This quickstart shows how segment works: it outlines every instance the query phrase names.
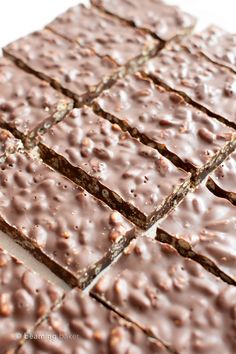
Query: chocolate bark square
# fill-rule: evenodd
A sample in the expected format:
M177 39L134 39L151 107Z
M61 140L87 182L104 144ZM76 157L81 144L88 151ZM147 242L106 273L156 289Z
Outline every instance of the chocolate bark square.
M0 166L0 229L14 238L19 244L28 249L41 261L49 267L69 284L78 285L83 289L106 265L110 263L125 246L134 235L133 226L121 216L118 212L114 211L87 193L83 189L50 168L39 160L34 159L26 154L17 153L9 156Z
M236 302L236 288L215 277L196 262L180 256L170 245L165 245L146 237L140 237L132 242L122 255L97 282L92 290L94 296L121 315L130 320L142 328L149 334L160 340L175 353L188 354L196 354L200 353L209 354L234 353L236 342L234 333L235 319L234 315Z
M224 280L232 284L236 285L236 239L235 235L236 225L236 207L227 200L216 196L208 190L205 185L201 185L193 193L189 193L182 203L159 224L157 230L157 236L161 241L170 243L176 247L182 255L195 259L210 271L220 277Z
M0 125L12 131L14 135L18 136L24 140L31 140L44 132L48 128L62 119L73 107L73 101L54 89L46 82L24 71L19 68L7 58L0 58Z
M46 29L33 33L10 44L3 49L5 55L9 57L25 69L30 71L48 82L57 89L76 100L78 105L89 102L105 88L109 86L118 75L118 65L108 57L100 57L96 55L94 51L88 48L83 48L66 40Z
M93 49L98 55L111 57L118 65L130 65L132 60L133 63L143 61L156 54L158 50L161 46L161 42L154 38L144 30L134 28L123 21L106 14L94 7L87 7L83 5L77 5L67 10L66 12L59 16L46 27L52 30L52 31L73 42L77 42L79 45Z
M135 0L92 0L92 4L109 13L127 21L133 24L134 26L142 28L149 31L161 40L168 41L180 35L186 34L192 30L196 23L196 19L192 16L181 10L179 7L170 5L160 0L146 0L143 2Z
M46 162L89 191L115 209L119 210L124 215L142 228L148 228L157 220L170 211L187 193L190 182L190 175L176 167L156 150L143 144L136 139L131 137L128 132L123 132L117 124L112 124L107 120L95 114L91 108L85 107L81 109L75 109L61 122L55 126L42 137L40 145L42 157Z
M171 160L175 165L184 169L192 173L192 177L199 182L211 171L219 165L230 153L236 146L236 133L231 129L225 126L219 122L193 106L187 103L184 98L174 92L168 91L162 87L154 84L150 79L142 77L140 73L126 77L124 80L119 80L113 87L103 92L94 102L94 108L96 112L111 121L120 125L123 130L128 130L132 136L139 138L144 143L159 150L165 156Z
M0 335L1 353L14 353L17 348L27 335L45 316L57 303L63 297L63 291L55 285L45 280L38 274L29 269L19 260L0 248Z

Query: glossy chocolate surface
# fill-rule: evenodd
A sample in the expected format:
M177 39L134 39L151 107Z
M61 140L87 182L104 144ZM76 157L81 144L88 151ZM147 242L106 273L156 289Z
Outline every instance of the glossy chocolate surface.
M230 33L215 25L212 25L207 28L201 32L193 35L186 40L183 40L183 44L190 48L194 52L199 51L201 52L213 61L219 64L224 65L232 70L236 71L236 34Z
M230 192L232 192L236 194L236 152L234 152L228 159L224 161L224 163L215 170L211 175L211 177L218 186L224 190Z
M1 353L13 353L10 351L15 349L27 331L33 329L37 321L48 312L49 312L52 306L62 297L63 293L61 289L43 279L37 274L26 268L22 262L15 258L10 256L6 251L0 249L0 335Z
M153 37L141 30L136 29L113 17L105 14L93 7L89 8L82 5L78 5L71 8L51 22L47 27L69 40L78 42L82 46L92 48L99 55L104 56L108 55L120 65L125 65L128 61L157 46L159 42L154 40Z
M51 169L40 161L35 160L24 154L16 154L8 157L5 163L0 165L0 220L12 228L5 230L13 234L14 229L17 233L16 237L20 243L24 244L24 238L40 254L45 255L55 263L59 265L59 269L65 269L76 277L84 274L87 268L96 264L121 238L126 237L126 232L133 227L117 212L113 211L104 204L96 199L67 179Z
M131 353L140 354L167 354L165 348L158 342L149 338L138 328L123 320L87 295L80 292L76 289L67 294L61 306L49 316L48 320L41 324L33 334L33 339L27 341L18 352L18 354L42 354L46 353L55 354L125 354Z
M236 239L235 235L236 227L236 207L225 199L217 197L212 193L203 185L193 192L189 194L182 202L164 221L160 223L159 228L176 238L185 240L192 248L194 252L206 257L210 260L222 271L236 281Z
M144 145L137 140L131 137L128 132L123 132L117 124L112 124L107 120L100 117L93 113L92 109L88 108L76 109L64 120L55 126L42 137L42 142L60 156L62 156L73 166L79 167L85 171L88 175L97 179L100 183L119 196L127 203L129 203L146 215L151 214L167 197L173 193L176 188L189 178L189 175L176 167L154 149Z
M236 75L229 70L225 68L213 63L201 54L194 54L176 44L172 45L160 52L158 56L147 63L145 71L153 77L160 80L169 87L182 93L190 98L194 102L216 115L219 116L236 128Z
M194 27L196 21L194 17L184 12L178 7L169 5L159 0L146 0L142 2L135 0L92 0L92 3L110 13L124 19L132 22L137 27L145 28L156 35L160 39L167 41L178 35L183 34Z
M88 48L83 48L66 40L47 30L37 31L8 45L4 50L8 54L18 60L36 73L50 82L56 87L63 89L73 96L78 99L82 96L90 93L94 93L97 87L108 77L113 75L117 68L114 62L106 58L102 58L96 55L93 51Z
M0 58L0 124L4 125L14 130L21 135L26 136L34 130L43 126L46 121L51 120L56 120L56 113L60 111L64 110L64 114L61 118L73 107L72 101L59 92L53 89L47 82L43 81L32 75L27 73L20 69L7 58Z
M128 127L132 135L137 132L137 136L143 136L143 141L147 138L149 142L157 143L160 150L164 146L172 155L176 155L185 163L189 163L196 168L200 168L210 160L232 137L233 131L194 107L185 102L183 98L176 93L167 91L163 88L154 84L151 80L142 78L140 74L129 76L123 80L118 81L113 87L103 92L95 101L104 112L112 115L117 122L122 125Z
M167 344L177 353L188 354L220 354L224 353L233 354L236 344L234 332L235 326L236 288L226 284L209 273L197 263L189 259L180 256L171 246L162 244L145 237L133 241L122 256L98 281L92 291L94 293L122 314L141 326L147 331Z
M20 140L15 138L9 131L0 128L0 163L2 163L6 157L8 155L17 151L24 148Z

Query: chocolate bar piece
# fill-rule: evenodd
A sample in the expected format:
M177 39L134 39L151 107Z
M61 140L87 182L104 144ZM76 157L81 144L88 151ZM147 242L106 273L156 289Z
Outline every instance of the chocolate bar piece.
M215 25L211 25L200 33L197 33L192 36L187 38L183 40L183 44L187 46L191 51L196 52L201 52L207 57L214 62L227 67L235 71L236 73L236 34L230 33Z
M17 136L23 139L33 138L44 131L56 122L60 121L73 107L73 103L71 99L66 97L59 92L55 90L46 82L39 79L32 75L25 72L17 67L16 65L6 58L0 58L0 125L12 131Z
M15 153L17 151L23 150L23 145L20 140L15 138L9 131L0 128L0 163L4 162L6 158L9 154Z
M20 66L32 72L48 82L56 88L76 100L79 105L89 101L97 95L105 88L111 84L118 74L118 68L114 61L106 57L100 57L95 54L94 51L88 48L83 48L66 40L46 29L38 32L35 32L8 45L4 50L4 54L8 56L12 59Z
M228 159L224 161L222 165L215 170L211 175L208 180L207 185L210 190L217 195L228 199L235 205L236 205L236 152L234 152Z
M190 181L189 174L177 168L169 161L154 149L144 145L136 139L131 137L128 132L123 132L117 124L112 124L107 120L96 115L91 108L86 107L82 109L75 109L61 122L55 126L42 137L40 146L43 159L49 164L63 173L68 177L104 201L114 209L118 210L135 223L143 228L148 228L158 219L168 212L187 192Z
M25 267L23 263L14 257L10 256L6 251L0 249L0 335L1 353L6 354L15 353L15 350L30 330L32 330L36 325L52 308L62 298L63 294L62 290L56 286L43 279L37 274Z
M197 19L183 11L178 7L169 5L162 1L158 0L146 0L143 2L135 0L92 0L93 4L109 13L127 21L128 21L137 27L143 28L149 31L162 40L166 41L170 40L179 35L185 34L191 31L195 25Z
M198 53L196 54L192 53L185 48L173 43L167 48L161 51L159 55L145 64L145 70L157 83L161 83L165 86L181 93L185 98L210 114L216 117L220 120L236 129L236 74L229 70L223 67L213 63L203 55Z
M177 248L179 252L185 256L193 258L199 262L210 271L220 277L227 282L236 285L236 239L235 235L236 217L236 208L227 200L216 196L207 189L205 185L202 185L192 193L188 195L176 209L164 220L158 225L157 236L160 241L170 243Z
M149 78L144 78L139 74L126 77L126 79L118 81L112 88L103 92L94 102L95 111L106 118L120 125L122 129L127 130L134 136L139 138L143 143L151 146L157 149L179 167L191 172L199 182L227 156L236 145L236 136L233 131L222 124L186 102L181 96L173 92L169 92L162 87L155 85Z
M104 307L93 299L79 291L75 289L67 294L62 304L50 314L49 318L38 326L18 352L18 354L39 354L43 353L58 354L66 353L75 354L124 354L128 353L143 354L167 354L168 352L161 343L153 339L149 338L137 327L126 321Z
M48 266L69 284L74 285L78 283L80 287L85 287L97 273L98 273L118 254L134 235L133 228L118 212L112 210L86 192L80 187L51 169L40 161L25 154L17 153L8 157L4 163L0 165L0 229L12 236L20 244L31 251L37 258Z
M148 333L160 340L175 353L188 354L219 354L223 353L234 354L236 342L234 331L235 320L236 288L225 283L206 271L196 262L178 255L175 249L169 245L165 245L145 237L141 237L130 244L126 251L98 281L92 290L93 295L123 316L138 325Z
M54 32L71 41L77 42L79 45L93 49L99 56L109 56L119 65L127 65L131 60L134 62L147 60L150 56L156 54L160 45L160 41L154 39L153 37L142 30L133 28L126 23L109 15L105 14L94 7L89 8L82 5L78 5L71 8L64 13L47 26L50 29Z

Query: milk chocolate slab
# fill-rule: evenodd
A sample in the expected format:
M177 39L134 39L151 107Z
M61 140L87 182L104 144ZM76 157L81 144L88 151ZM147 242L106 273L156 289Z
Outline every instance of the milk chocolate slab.
M146 336L139 328L124 320L111 311L107 309L89 296L75 289L67 294L62 304L52 312L47 320L40 324L29 340L28 339L17 354L42 354L46 353L55 354L94 354L124 354L128 353L143 354L167 354L168 352L163 345L159 342Z
M167 41L172 39L177 36L185 34L191 31L195 25L197 19L183 11L178 7L169 5L162 1L158 0L147 0L143 1L131 0L92 0L93 4L109 13L127 21L138 27L148 30L157 37L162 40Z
M63 294L61 289L45 280L37 274L25 267L23 263L0 248L0 335L1 353L3 354L14 353L14 351L29 331L33 329L37 322L44 317L61 298Z
M32 72L47 81L53 86L76 100L79 105L89 101L103 89L111 84L114 78L118 75L117 70L118 68L114 61L106 57L100 57L96 55L94 51L88 48L83 48L66 40L46 29L41 31L33 33L16 41L4 48L4 53L16 62L20 66Z
M56 33L71 41L76 42L82 46L92 48L99 56L109 56L119 65L127 65L131 60L135 62L137 60L147 60L149 56L154 55L160 46L160 41L156 40L149 34L142 30L133 28L126 23L104 13L93 7L88 8L83 5L78 5L71 8L57 18L46 27Z
M210 176L208 180L207 185L210 190L217 195L228 199L235 205L236 205L236 152L234 152L230 157L221 164Z
M156 82L161 83L165 86L181 93L185 98L210 114L215 116L220 120L236 129L236 74L229 70L212 62L201 54L195 54L176 44L172 44L167 48L162 50L159 55L147 63L145 70Z
M13 153L17 151L23 150L23 145L20 140L15 138L9 131L0 128L0 163L1 163L5 160L8 155Z
M157 234L160 241L170 243L177 248L180 253L196 260L202 264L207 269L227 282L236 285L236 207L227 200L216 196L207 189L205 185L201 185L195 192L189 193L179 206L165 219L158 225Z
M196 179L200 181L228 155L236 145L236 136L233 131L222 124L186 102L181 96L173 92L169 92L162 87L156 85L148 78L145 79L139 74L126 77L126 79L118 81L113 87L103 92L94 102L95 111L106 118L120 125L122 129L127 130L134 136L139 138L143 143L151 146L157 149L179 167L191 172Z
M176 353L183 354L219 354L223 353L234 354L236 342L235 335L235 320L236 288L225 283L206 271L198 263L177 254L176 250L169 245L164 245L144 236L132 242L125 252L99 280L92 290L94 296L142 328L148 333L160 340Z
M12 130L15 135L20 137L23 139L29 138L31 139L39 134L56 122L64 118L64 117L69 110L73 108L73 104L72 100L53 89L48 83L39 79L32 75L25 72L19 68L7 58L0 58L0 125L8 129Z
M91 108L86 107L82 109L76 109L42 138L40 146L43 159L52 166L108 204L114 209L118 210L135 223L143 228L147 228L171 209L187 192L190 181L189 174L177 168L169 161L154 149L143 144L136 139L131 137L128 132L123 132L117 124L112 124L107 120L96 115Z
M183 44L187 46L191 51L195 52L199 51L211 60L216 63L223 65L236 72L236 34L230 33L215 25L211 25L200 33L197 33L189 37L185 40L183 40Z
M23 154L17 153L8 157L4 163L0 165L0 229L7 233L23 246L31 251L37 258L48 266L69 284L73 285L78 283L80 287L86 286L91 279L117 255L133 235L133 228L119 213L112 210L69 180L59 174L40 161Z

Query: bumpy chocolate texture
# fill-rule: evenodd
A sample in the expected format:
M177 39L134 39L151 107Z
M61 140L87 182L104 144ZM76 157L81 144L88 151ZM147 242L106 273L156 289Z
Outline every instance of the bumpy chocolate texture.
M113 208L118 210L138 225L147 229L151 224L161 217L185 194L189 184L189 174L177 168L169 161L154 149L144 145L136 139L131 137L128 132L123 132L117 124L112 124L107 120L94 114L91 108L86 107L82 109L76 109L57 125L42 137L41 151L45 161L61 171L71 179L103 200Z
M117 66L112 60L107 57L99 57L93 51L88 48L83 48L66 40L47 30L43 30L29 35L16 41L4 48L4 53L9 56L20 65L32 71L40 77L50 82L55 88L60 89L80 103L88 102L101 91L104 87L108 86L112 82L112 78L117 76Z
M51 169L40 161L33 159L26 155L17 153L8 157L4 163L0 165L0 228L15 238L18 243L31 250L41 260L68 282L73 285L77 283L77 277L80 287L85 286L103 267L107 265L128 241L129 237L133 236L132 226L122 218L119 213L113 211L101 202L97 200L75 184Z
M43 279L37 274L26 268L22 262L15 258L10 256L8 253L1 249L0 250L0 335L1 353L4 354L12 353L20 343L28 331L32 330L41 317L45 316L51 309L61 298L63 294L61 289Z
M9 131L0 128L0 162L1 164L5 160L8 155L13 153L17 151L23 150L23 145L20 140L16 139Z
M159 225L157 232L157 237L162 241L171 243L183 254L193 258L200 262L208 269L217 275L222 277L226 281L236 284L236 239L235 235L236 225L236 208L227 200L216 196L207 189L203 184L194 193L190 193L175 210L163 221Z
M208 180L208 186L213 192L219 196L222 196L229 199L232 203L236 205L236 152L234 152L228 159L224 161L222 165L215 170L211 175Z
M119 124L123 129L127 129L132 135L140 138L142 142L156 148L178 166L188 170L197 175L200 180L226 155L223 152L229 153L231 147L236 145L236 141L226 146L226 141L230 141L233 137L233 131L194 107L186 103L182 97L173 92L168 92L163 88L154 84L151 80L142 78L140 74L136 74L119 81L110 89L103 92L95 101L95 110L110 120ZM234 133L234 141L236 136ZM224 151L220 150L224 147Z
M203 53L207 57L213 61L217 63L225 66L235 71L236 71L236 34L229 33L217 26L212 25L200 33L195 34L187 39L183 40L183 44L187 46L190 50L194 52L199 51Z
M194 17L184 12L178 7L168 5L159 0L145 0L145 2L141 2L136 0L92 0L92 3L108 12L132 23L137 27L143 28L151 32L161 39L167 41L175 37L186 33L192 30L195 25L196 21Z
M29 339L18 352L18 354L42 354L46 353L55 354L116 354L126 354L130 353L141 354L167 354L167 350L157 341L149 338L138 328L122 319L87 295L75 289L67 294L62 304L55 311L51 313L47 321L43 322L32 335L32 339Z
M156 52L160 42L156 40L151 36L142 30L136 29L113 17L105 14L93 7L92 8L88 8L82 5L78 5L69 9L65 13L58 17L51 23L47 27L68 40L74 41L83 46L91 48L99 55L104 56L108 55L119 65L125 65L132 59L140 57L140 61L145 55L147 60L149 54Z
M94 295L108 304L121 314L135 323L170 347L174 352L184 354L219 354L224 353L233 354L236 345L235 328L236 288L226 284L209 273L194 261L181 257L170 245L163 245L144 236L131 243L122 256L98 281L92 290Z
M172 45L161 51L158 56L147 63L145 71L155 80L162 83L172 89L179 91L200 107L215 115L221 120L229 124L236 129L236 75L228 69L213 63L203 55L191 53L186 49L173 43Z
M64 118L64 117L69 110L73 108L73 104L72 100L66 97L52 88L48 83L37 78L32 75L25 72L19 68L9 60L5 58L0 58L0 125L9 129L13 130L14 133L22 138L33 137L54 123Z

